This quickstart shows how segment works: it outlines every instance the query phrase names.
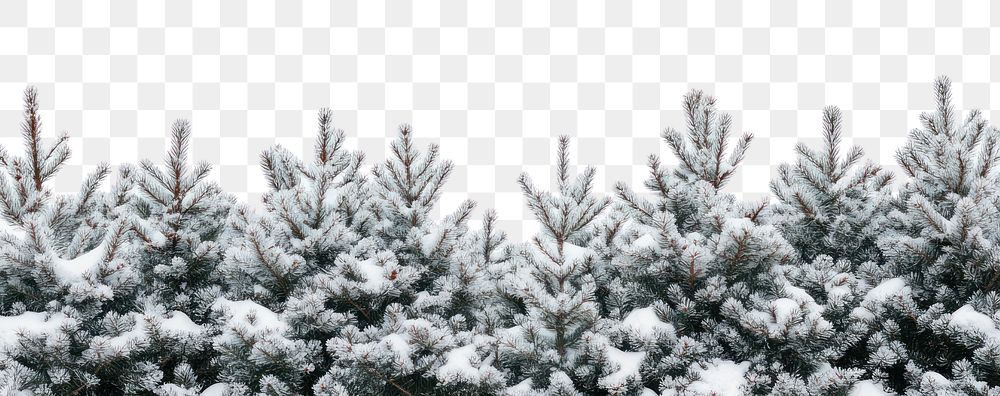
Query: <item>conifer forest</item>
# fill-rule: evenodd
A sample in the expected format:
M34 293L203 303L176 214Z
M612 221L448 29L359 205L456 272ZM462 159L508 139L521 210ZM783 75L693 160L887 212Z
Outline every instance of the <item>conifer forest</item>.
M348 146L329 109L318 111L313 152L304 159L277 145L259 154L259 163L270 189L256 207L240 202L211 179L212 166L190 159L191 122L174 121L163 159L113 167L103 164L81 181L78 194L55 194L51 181L70 157L69 138L43 129L36 89L25 90L22 125L23 146L0 149L0 389L2 395L722 395L1000 395L1000 132L979 111L954 108L950 80L941 76L933 85L934 107L919 117L895 159L902 172L894 174L872 162L860 148L846 145L843 114L831 106L813 124L823 135L819 145L796 145L796 161L782 165L770 183L771 199L745 201L724 190L753 143L707 93L692 91L681 98L686 122L663 131L666 152L648 158L648 176L642 187L619 182L609 194L595 191L596 169L572 163L573 138L560 137L549 183L539 184L540 175L522 174L517 182L540 231L526 240L511 240L498 228L498 214L469 200L438 216L438 199L454 168L436 147L415 144L419 131L402 125L383 162L372 163Z

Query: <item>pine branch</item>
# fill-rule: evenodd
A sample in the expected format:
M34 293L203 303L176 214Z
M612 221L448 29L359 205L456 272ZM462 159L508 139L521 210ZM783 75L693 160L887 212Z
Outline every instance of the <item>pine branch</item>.
M832 106L827 106L823 112L823 130L826 152L826 162L824 170L828 175L832 175L837 168L837 161L839 158L839 148L842 138L842 116L839 108ZM832 177L831 180L836 180Z
M299 174L302 173L302 165L299 161L292 153L280 146L275 146L262 152L259 157L264 174L272 191L277 191L290 189L299 184Z
M78 195L77 208L74 215L78 217L83 215L92 198L96 193L100 185L107 177L110 173L110 166L106 163L101 163L95 171L89 175L82 184Z
M332 111L328 108L320 108L318 116L319 133L316 147L317 151L316 156L318 164L325 165L331 158L334 153L338 152L340 145L343 140L343 133L335 134L332 128Z
M561 191L566 188L569 178L569 135L560 135L558 143L557 155L558 161L557 169L558 175L558 187Z
M41 121L38 115L39 105L37 95L37 89L33 86L27 88L24 93L24 120L22 123L22 134L24 138L27 151L31 162L32 178L36 190L42 190L42 185L44 180L42 171L44 158L42 152L43 151L41 139Z
M491 209L484 212L483 225L483 242L482 251L484 262L487 264L492 263L492 258L493 253L503 242L506 238L506 234L501 230L497 230L497 222L498 216L496 211Z
M695 178L708 182L718 189L725 185L745 157L754 135L748 133L743 134L737 141L736 145L726 158L733 119L727 114L717 114L715 98L705 95L702 91L694 90L685 95L683 108L687 121L687 134L682 134L672 128L666 128L661 135L681 164L676 174L688 178Z
M935 96L937 108L937 113L940 118L940 130L935 129L937 133L943 133L951 136L952 128L954 113L954 109L951 103L952 98L951 89L951 80L946 76L941 76L934 82Z
M186 163L191 133L190 123L186 120L177 120L173 125L171 131L171 150L168 152L167 161L168 166L172 172L171 179L171 192L173 196L173 212L180 212L180 199L186 192L182 183L185 177L187 170L187 165Z

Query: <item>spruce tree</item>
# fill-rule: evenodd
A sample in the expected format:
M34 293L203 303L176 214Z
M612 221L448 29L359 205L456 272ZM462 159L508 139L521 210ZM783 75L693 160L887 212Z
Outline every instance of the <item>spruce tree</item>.
M511 260L509 272L501 281L501 293L509 305L513 327L502 332L498 338L500 364L512 373L515 384L526 380L529 387L553 394L573 394L598 391L598 378L603 376L603 364L608 360L607 343L599 333L601 317L597 294L598 282L594 274L600 271L599 257L588 246L593 238L596 222L610 203L608 198L598 196L592 192L596 170L589 166L580 175L572 176L569 155L569 138L561 135L559 142L555 192L546 191L535 185L527 174L522 174L518 181L529 208L541 227L541 232L526 243L516 249Z
M998 244L1000 240L1000 204L996 163L1000 160L999 132L987 122L979 111L972 111L963 118L952 106L950 80L943 76L934 83L936 110L921 115L922 128L913 129L905 146L897 152L896 159L909 179L901 189L895 207L889 215L889 229L878 241L887 261L884 267L871 271L867 280L871 288L855 316L872 330L867 343L868 356L867 364L874 379L897 391L924 392L926 377L940 377L950 391L983 394L1000 391L1000 340L992 336L996 328L995 318L1000 312L1000 300L997 296L1000 268Z
M859 146L850 147L845 156L841 153L843 137L843 116L838 108L830 106L823 109L823 146L818 151L800 143L796 145L797 161L793 164L781 164L777 179L771 182L771 190L780 202L772 208L778 218L773 220L785 237L800 253L804 260L812 260L819 255L826 255L836 260L845 259L852 263L858 264L868 261L879 263L884 261L875 241L885 229L886 217L892 198L890 187L893 176L879 166L869 161L861 163L864 153Z
M468 316L476 305L462 297L481 294L483 274L470 272L490 257L497 241L493 235L486 236L488 247L477 246L468 240L467 223L474 208L473 201L466 201L438 223L430 217L453 167L450 161L439 161L439 148L432 144L425 153L416 148L411 128L403 124L397 139L390 146L391 156L372 169L371 227L353 250L338 257L335 270L316 278L316 288L325 292L329 302L339 305L356 319L326 344L333 361L331 369L313 388L318 394L326 394L335 389L345 389L351 392L371 391L413 395L448 390L476 393L497 387L501 380L498 372L488 367L478 368L477 345L473 344L474 317ZM462 359L461 365L477 373L456 378L448 369L453 359ZM442 377L443 386L437 387L437 375Z
M366 199L364 181L358 172L364 156L344 148L346 133L333 127L331 110L321 109L318 116L318 133L313 161L307 164L278 145L261 154L261 165L271 189L264 197L265 211L259 214L248 206L238 206L231 212L226 231L230 239L219 271L226 287L225 297L215 301L216 320L224 324L224 330L215 340L217 354L215 362L226 382L251 390L273 394L296 394L308 392L316 378L325 372L330 362L322 353L322 343L354 318L351 314L330 302L328 293L317 285L344 262L337 256L355 249L366 226L364 203ZM257 316L269 318L267 323L257 323Z
M635 351L646 353L642 368L645 386L670 392L696 392L704 387L703 372L726 368L744 379L738 381L746 392L770 392L793 378L809 378L832 358L832 326L822 315L825 308L788 276L799 264L798 253L768 221L767 203L743 203L721 190L732 177L748 148L753 135L743 134L732 149L727 148L731 137L731 117L716 110L715 100L696 90L685 96L684 108L688 123L685 134L669 128L662 136L681 165L670 173L656 156L650 157L650 177L646 183L657 198L651 203L620 182L616 187L621 209L631 221L622 232L620 263L624 290L633 309L620 323Z
M74 196L54 195L48 183L69 157L68 136L63 133L51 143L43 141L37 91L30 86L24 94L24 120L21 126L26 149L23 157L1 152L0 205L9 230L3 233L0 257L0 275L4 280L1 288L3 317L7 327L17 329L14 345L0 359L0 367L11 391L26 391L41 394L130 393L153 390L161 374L154 360L157 353L147 348L145 335L130 339L129 334L135 327L135 306L128 300L139 284L135 263L146 246L162 245L165 238L127 207L130 183L126 180L131 168L122 169L124 178L107 193L100 191L100 185L110 173L110 168L102 163L84 182L79 193Z

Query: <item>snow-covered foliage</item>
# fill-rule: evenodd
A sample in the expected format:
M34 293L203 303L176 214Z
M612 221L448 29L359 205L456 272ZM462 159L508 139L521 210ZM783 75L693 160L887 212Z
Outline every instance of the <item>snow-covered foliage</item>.
M79 194L54 195L49 183L70 156L68 136L44 137L35 89L24 92L23 154L0 150L0 394L39 395L494 395L917 395L1000 394L1000 135L976 110L963 117L952 106L949 80L942 78L935 83L936 105L896 155L904 174L894 175L865 159L860 148L844 148L843 114L833 106L823 110L821 147L796 146L797 160L781 166L770 186L777 201L743 202L723 189L738 173L753 136L733 133L733 119L717 110L715 98L696 90L684 97L685 128L661 134L678 167L651 155L644 192L620 182L609 197L595 192L596 169L572 166L569 137L559 138L551 184L525 174L518 180L528 209L542 227L526 241L511 241L498 229L500 214L467 201L439 217L439 199L454 168L434 146L419 147L409 126L402 126L384 161L367 168L363 153L347 149L347 133L334 127L332 111L320 110L313 158L301 159L282 147L269 148L259 158L269 187L260 209L241 204L208 179L212 167L188 159L192 124L174 122L165 159L113 168L102 164L82 181Z

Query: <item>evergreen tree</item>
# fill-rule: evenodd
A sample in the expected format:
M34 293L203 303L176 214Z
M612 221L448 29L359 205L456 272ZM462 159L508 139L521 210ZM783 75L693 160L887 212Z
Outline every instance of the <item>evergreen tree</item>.
M76 196L56 196L47 184L69 157L68 136L63 134L50 144L43 142L36 89L28 87L24 96L25 109L22 133L26 151L21 158L1 151L0 204L4 219L9 225L0 245L0 275L4 280L0 293L6 326L20 329L15 346L0 359L0 367L11 391L28 391L40 394L67 394L150 391L157 384L160 373L143 341L127 342L122 339L134 324L128 297L138 285L135 264L143 247L163 244L163 236L131 212L126 205L131 184L127 180L116 184L109 193L100 192L99 187L111 170L103 163L86 180ZM131 168L124 168L122 174L127 178Z
M223 193L217 184L207 180L212 167L204 161L191 166L188 161L188 153L192 131L189 121L179 120L172 124L170 149L166 156L164 169L147 160L141 160L135 184L139 193L133 204L137 213L150 221L151 226L164 235L166 240L162 247L149 250L141 262L140 272L145 278L143 282L151 286L153 293L145 295L152 304L161 304L172 310L178 310L198 320L207 314L214 299L210 290L219 283L213 274L222 257L219 239L224 231L225 221L234 198Z
M979 111L971 111L963 120L952 106L950 80L943 76L935 82L936 110L921 116L922 128L911 130L907 144L897 152L896 159L910 178L900 191L896 207L889 215L889 231L879 238L879 245L887 259L887 264L868 279L872 287L856 316L874 331L867 343L868 363L873 377L897 391L923 391L925 379L931 375L953 383L953 391L983 394L1000 391L1000 340L991 336L997 327L993 319L1000 314L1000 299L996 279L1000 279L1000 233L1000 200L998 196L999 174L995 165L1000 159L999 132L986 121Z
M140 259L136 261L137 272L142 276L141 287L136 289L136 300L141 302L146 315L181 322L185 329L195 329L196 337L189 337L191 332L176 334L166 331L151 335L150 347L167 356L157 361L165 383L171 383L175 381L191 383L186 377L214 378L216 371L210 366L211 356L210 327L206 330L194 322L207 324L214 302L220 291L220 281L216 272L223 256L225 221L234 202L233 197L223 193L217 183L207 180L212 166L204 162L191 165L188 159L192 125L184 119L173 123L170 132L170 147L165 158L165 166L161 168L148 160L141 160L138 172L132 173L136 190L129 202L130 208L165 238L161 244L143 250ZM146 332L153 333L160 328L149 328Z
M685 134L669 129L662 135L681 165L672 173L667 171L656 156L650 157L650 178L646 183L658 199L649 203L622 183L616 186L621 208L633 222L617 233L623 237L620 264L624 290L633 309L621 323L630 345L646 354L642 368L644 381L649 388L689 393L704 386L698 372L721 367L741 367L744 391L768 392L794 378L805 378L819 370L833 356L832 326L822 315L824 308L806 291L792 283L789 272L797 269L798 253L768 221L767 203L738 203L732 195L720 191L742 159L753 136L745 133L731 151L727 150L731 126L730 116L716 112L715 100L696 90L686 96L684 107L689 126Z
M502 293L510 302L513 326L498 337L500 363L512 373L516 382L529 381L531 387L541 389L552 394L574 394L597 391L597 379L602 376L602 365L607 359L607 344L598 333L601 316L596 294L598 286L594 273L600 271L597 255L587 247L593 237L595 222L609 204L609 199L592 194L596 170L590 166L574 178L571 174L567 135L559 138L556 192L545 191L534 185L527 174L522 174L519 183L529 208L541 226L541 233L515 250L508 275L502 279Z
M306 392L318 376L325 372L330 360L322 356L322 343L354 318L348 311L330 302L328 293L318 286L329 273L353 264L337 257L344 253L361 249L360 235L369 227L364 203L367 195L363 178L358 172L364 155L345 150L345 132L332 127L332 111L323 108L318 115L318 134L313 162L305 163L278 145L261 154L261 164L271 189L264 197L265 213L257 213L247 206L236 207L229 217L227 231L231 239L219 271L227 287L226 298L215 301L216 307L237 305L253 307L254 316L263 315L277 322L267 326L231 326L239 322L246 312L221 310L217 320L230 324L215 341L217 351L216 364L228 382L270 394L296 394Z
M857 264L869 261L880 263L884 261L876 244L877 237L884 231L891 198L890 186L892 175L870 161L859 164L865 152L858 146L851 147L846 155L840 155L843 137L842 114L838 108L830 106L823 110L823 147L817 151L800 143L794 148L799 157L793 165L783 164L779 167L778 178L771 183L771 190L780 201L774 208L778 218L774 222L805 260L811 260L822 254L837 260L844 259Z
M467 240L467 223L474 207L473 201L466 201L439 223L430 219L431 212L453 167L450 161L439 162L437 145L431 145L425 154L415 148L411 128L404 124L398 138L391 145L391 157L373 168L371 215L374 224L352 251L337 257L337 268L314 279L316 289L324 291L329 302L339 305L357 319L327 343L328 351L334 360L332 368L313 388L319 394L327 393L334 389L345 389L351 392L372 391L402 394L424 394L436 389L475 393L497 387L502 381L495 369L471 367L478 358L473 341L474 317L467 316L474 305L462 297L482 294L483 274L470 272L490 259L498 242L492 234L486 236L485 248ZM455 378L448 370L453 357L476 373ZM436 375L442 376L443 387L436 388ZM482 262L475 257L485 257Z

